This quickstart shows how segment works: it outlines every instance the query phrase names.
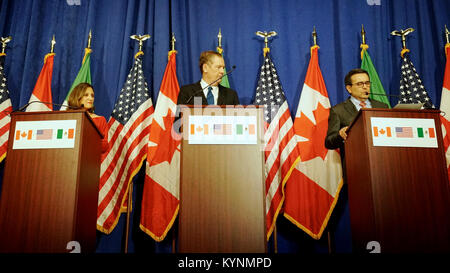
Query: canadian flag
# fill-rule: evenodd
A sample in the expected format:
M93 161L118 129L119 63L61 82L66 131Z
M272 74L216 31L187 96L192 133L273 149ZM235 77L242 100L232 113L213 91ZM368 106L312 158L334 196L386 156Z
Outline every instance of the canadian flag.
M311 51L311 57L296 114L294 124L294 129L298 142L301 160L291 174L291 179L286 185L285 192L286 196L285 201L284 216L315 239L320 239L335 205L341 188L343 184L341 160L339 153L335 150L329 150L325 148L324 143L328 127L328 120L330 104L326 88L318 62L318 46L312 46Z
M448 173L450 179L450 167L449 169L450 161L450 149L448 149L450 145L450 134L449 136L450 130L450 63L448 59L450 55L450 44L445 45L447 60L444 75L442 93L441 99L440 110L447 114L440 117L442 126L441 127L442 129L444 146L446 158Z
M29 101L29 106L27 107L26 112L41 111L53 111L52 100L51 84L54 58L55 53L50 53L45 56L44 60L44 64L41 71Z
M180 140L172 130L177 106L177 100L179 92L179 86L176 74L176 51L169 51L169 59L161 85L151 126L148 147L145 179L141 211L140 228L158 242L163 240L172 226L177 215L179 206L179 173L180 151Z

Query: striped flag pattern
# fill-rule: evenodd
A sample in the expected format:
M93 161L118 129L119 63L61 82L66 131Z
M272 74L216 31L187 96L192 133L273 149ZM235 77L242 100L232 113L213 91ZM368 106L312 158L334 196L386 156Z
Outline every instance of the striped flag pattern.
M440 110L446 114L440 116L442 132L443 136L444 147L447 164L448 173L450 179L450 148L449 150L450 142L450 100L450 62L448 58L450 57L450 44L447 44L445 47L447 59L445 69L443 83L442 93L440 105Z
M30 98L29 102L29 106L27 107L26 112L41 111L53 111L52 100L52 96L51 85L53 68L54 60L54 53L50 53L45 56L44 60L44 64ZM36 103L31 103L36 101Z
M176 74L176 51L169 51L169 59L160 88L154 116L150 131L146 169L146 173L142 203L142 208L140 224L140 228L149 235L156 241L160 242L164 239L171 228L177 216L179 207L180 144L182 138L175 137L176 133L172 129L176 112L178 95L180 90Z
M0 162L6 157L8 142L10 126L10 121L11 119L9 114L13 110L7 86L7 81L6 77L4 73L4 62L5 56L1 54L0 59Z
M264 115L266 128L265 129L265 169L266 207L267 239L269 239L275 226L276 220L284 201L284 186L289 178L291 173L299 159L299 154L294 135L293 124L288 105L274 65L272 61L269 53L265 53L264 62L261 68L254 103L256 105L265 105L265 111Z
M147 145L154 109L142 68L141 54L137 53L135 58L135 62L120 93L108 122L107 129L108 151L102 154L100 174L99 196L97 218L97 229L108 234L113 230L119 219L120 214L126 207L127 195L130 183L133 178L139 170L147 154Z
M291 179L286 185L286 196L284 212L284 216L315 239L320 239L337 201L340 190L343 184L340 154L335 150L329 150L325 148L324 144L328 126L328 120L330 104L326 88L318 62L318 46L313 46L311 50L311 57L296 114L294 124L294 128L297 139L301 159L292 173Z

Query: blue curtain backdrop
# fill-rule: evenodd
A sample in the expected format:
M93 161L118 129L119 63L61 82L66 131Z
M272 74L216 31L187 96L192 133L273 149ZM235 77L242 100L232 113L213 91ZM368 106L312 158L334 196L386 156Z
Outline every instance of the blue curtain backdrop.
M43 58L50 50L50 42L54 34L56 41L52 87L53 103L62 103L80 67L90 29L92 33L91 73L96 99L96 113L108 118L138 50L138 44L128 37L133 34L151 34L151 38L144 43L144 72L155 103L166 64L171 33L175 33L177 54L177 72L180 86L200 80L198 57L201 51L216 49L219 28L223 36L222 43L227 69L234 65L238 68L229 76L230 86L237 90L242 104L252 104L262 58L263 40L255 35L255 31L275 31L279 34L270 41L269 45L292 115L295 114L310 57L311 35L314 25L318 34L319 60L332 106L344 100L349 96L344 87L343 79L347 71L360 65L361 24L365 29L369 52L387 94L398 95L399 84L401 39L390 35L391 31L411 27L416 30L407 37L407 46L411 51L411 59L419 73L434 105L439 106L445 62L444 47L445 43L444 24L450 24L450 1L446 0L267 0L170 0L64 0L2 0L0 6L0 35L14 37L5 50L7 54L5 67L13 108L17 109L28 101L43 63ZM134 178L134 207L130 237L129 252L172 252L172 233L161 243L155 243L138 228L144 170ZM278 221L278 252L328 252L327 233L318 241L313 240L281 216ZM331 238L336 252L351 252L348 204L344 190L330 221ZM98 236L97 252L120 252L123 246L125 217L123 215L112 234ZM397 99L390 97L391 105L397 104ZM269 249L273 252L273 239Z

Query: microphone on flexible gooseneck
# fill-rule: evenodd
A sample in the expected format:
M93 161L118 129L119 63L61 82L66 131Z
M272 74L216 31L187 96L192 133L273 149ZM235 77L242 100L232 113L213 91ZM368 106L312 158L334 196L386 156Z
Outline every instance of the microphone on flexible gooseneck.
M370 93L368 94L383 96L391 97L395 97L400 98L400 95L387 94L377 93Z
M230 74L235 70L236 66L234 65L233 65L231 70L226 73L220 77L216 79L216 80L209 84L205 87L199 90L194 92L189 98L186 103L187 105L190 102L193 97L199 94L209 87L213 85L215 83L219 81L224 77Z
M14 112L22 112L30 105L34 103L39 103L48 105L59 106L64 106L68 108L73 110L77 110L81 108L79 107L73 107L68 105L52 103L51 102L35 101L31 101L21 107L17 110L13 111Z

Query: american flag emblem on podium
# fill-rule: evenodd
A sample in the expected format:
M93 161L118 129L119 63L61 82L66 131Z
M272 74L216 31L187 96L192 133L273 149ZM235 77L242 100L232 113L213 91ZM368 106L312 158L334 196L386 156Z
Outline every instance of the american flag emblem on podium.
M412 138L413 136L413 132L412 127L395 127L396 136L398 137L405 138Z

